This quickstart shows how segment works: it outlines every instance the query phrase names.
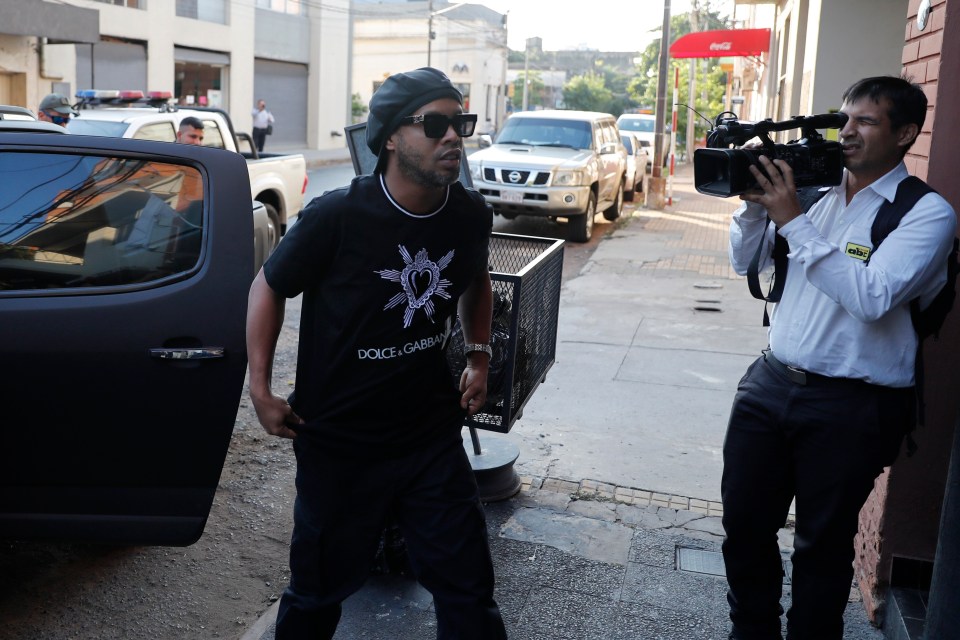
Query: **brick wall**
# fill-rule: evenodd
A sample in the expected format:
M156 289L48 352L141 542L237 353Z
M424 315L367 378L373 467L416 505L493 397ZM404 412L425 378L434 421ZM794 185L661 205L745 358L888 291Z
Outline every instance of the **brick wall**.
M925 345L927 424L917 430L918 452L911 458L901 457L895 466L877 478L874 491L860 513L860 531L856 538L855 576L859 583L867 612L876 623L882 621L885 594L894 555L932 561L935 552L940 510L957 406L957 391L951 363L960 351L960 314L955 310L943 330L940 341ZM941 64L947 69L960 58L960 46L953 43L960 38L960 0L934 0L924 31L917 30L916 19L920 0L909 0L902 56L903 73L923 87L928 99L928 113L920 135L905 159L909 171L931 183L956 209L960 211L960 190L953 169L960 160L960 150L955 150L960 128L949 115L937 124L938 105L943 114L956 113L960 100L955 90L939 84Z
M926 27L922 32L917 29L916 19L920 0L910 0L905 29L905 39L902 56L903 72L915 82L924 86L928 101L928 112L926 121L922 130L907 158L908 169L915 175L927 180L931 143L931 137L935 122L939 74L946 19L947 0L932 0L933 8L928 18Z
M882 553L884 514L887 498L888 473L884 472L875 482L874 491L860 512L860 529L855 539L855 579L860 587L864 605L870 619L876 623L882 617L883 607L883 597L878 578L883 557Z

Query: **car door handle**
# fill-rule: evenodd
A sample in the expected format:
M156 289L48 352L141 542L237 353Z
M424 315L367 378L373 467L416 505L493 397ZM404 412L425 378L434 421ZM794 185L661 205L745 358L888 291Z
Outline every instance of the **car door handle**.
M166 360L175 360L179 361L190 360L200 360L221 358L225 357L225 349L222 347L197 347L195 348L153 348L149 350L151 357Z

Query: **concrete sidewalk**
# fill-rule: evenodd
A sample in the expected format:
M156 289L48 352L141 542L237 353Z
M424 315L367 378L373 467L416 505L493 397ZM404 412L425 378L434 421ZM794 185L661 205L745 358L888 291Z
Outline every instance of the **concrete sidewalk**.
M719 547L722 536L719 499L720 453L728 411L739 378L766 343L761 303L751 298L742 279L731 273L726 255L727 226L738 201L700 196L692 187L692 169L682 166L673 181L673 203L659 212L636 206L601 243L579 275L566 281L562 289L556 363L512 430L506 437L481 432L480 441L503 437L521 449L516 467L524 483L518 496L485 506L497 577L497 595L511 640L647 640L724 639L728 633L726 590ZM424 640L436 636L431 597L407 575L373 576L365 587L346 602L336 640ZM884 636L869 624L854 588L847 616L846 639L875 640ZM272 640L276 605L245 633L242 640ZM784 605L789 601L791 530L780 531L785 567Z

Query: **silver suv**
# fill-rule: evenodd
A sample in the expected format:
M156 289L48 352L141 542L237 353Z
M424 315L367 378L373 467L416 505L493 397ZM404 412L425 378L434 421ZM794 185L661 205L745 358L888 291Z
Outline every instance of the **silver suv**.
M624 197L624 179L627 155L612 115L598 112L549 110L516 113L508 119L492 145L470 156L472 178L475 186L499 215L511 220L519 214L568 219L568 239L584 243L590 239L595 215L599 208L607 220L615 220L621 215Z

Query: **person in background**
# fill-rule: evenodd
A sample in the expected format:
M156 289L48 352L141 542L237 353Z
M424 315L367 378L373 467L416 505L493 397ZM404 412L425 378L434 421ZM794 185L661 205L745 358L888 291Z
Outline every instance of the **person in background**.
M262 152L264 147L266 137L271 129L274 122L274 117L271 112L266 109L266 102L261 98L257 103L257 107L252 111L253 121L253 140L258 152Z
M247 326L251 398L262 426L271 435L293 439L297 469L289 584L280 601L275 639L330 640L338 626L342 601L365 584L383 528L389 519L400 526L416 578L434 597L438 640L506 640L506 631L494 596L494 575L485 518L476 482L461 436L464 418L484 405L490 354L492 294L488 263L492 213L481 195L459 183L464 138L473 134L477 115L463 113L463 97L445 74L429 67L390 76L371 98L366 132L368 148L379 158L375 171L311 201L255 279L250 291ZM296 382L289 401L271 391L273 360L287 299L304 295ZM456 380L447 365L445 351L458 312L465 341L466 368Z
M740 196L746 202L735 212L730 230L730 256L735 272L744 275L758 247L763 246L763 262L769 263L776 232L790 247L783 295L770 316L769 349L751 364L738 386L723 447L722 501L725 536L724 552L733 640L780 640L783 572L777 537L794 499L796 508L791 605L786 617L789 640L841 640L853 575L854 543L859 513L874 486L875 478L897 458L904 438L916 422L915 363L918 341L911 319L911 301L919 298L921 309L930 303L947 279L946 260L958 224L952 207L936 192L924 195L877 248L871 241L871 226L883 202L893 200L908 172L903 159L923 127L928 103L922 88L900 77L871 77L856 82L844 92L840 111L849 117L839 133L845 167L841 184L831 189L803 215L789 164L762 156L758 165L749 167L759 187Z
M204 124L200 119L192 116L188 116L181 121L176 135L177 142L187 144L202 146L204 138Z
M60 126L66 128L71 118L75 113L67 97L58 93L51 93L44 97L40 104L38 112L38 120L55 124Z

